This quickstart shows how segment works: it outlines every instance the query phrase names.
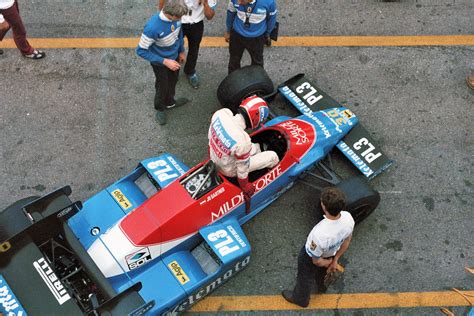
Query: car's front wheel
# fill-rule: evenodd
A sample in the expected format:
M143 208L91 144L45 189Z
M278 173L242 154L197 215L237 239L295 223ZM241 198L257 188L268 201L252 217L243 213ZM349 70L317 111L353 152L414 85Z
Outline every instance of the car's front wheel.
M344 180L336 185L346 194L346 210L351 213L352 217L354 218L355 224L358 224L368 217L376 208L380 201L380 197L379 193L370 187L365 178L358 176L360 177L355 177Z

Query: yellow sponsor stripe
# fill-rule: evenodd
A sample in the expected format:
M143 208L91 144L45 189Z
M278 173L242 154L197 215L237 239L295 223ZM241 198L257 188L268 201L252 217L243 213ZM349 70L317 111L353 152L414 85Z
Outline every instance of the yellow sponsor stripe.
M122 209L126 210L133 206L132 205L132 204L122 192L120 189L117 189L112 192L112 195L122 208Z
M190 279L176 260L167 265L169 268L175 276L179 282L183 285L188 282L190 281Z
M452 291L445 291L441 292L412 292L390 293L365 293L343 294L333 294L313 295L311 299L310 304L306 309L363 309L386 308L404 308L427 307L469 306L470 304L460 295ZM285 301L281 295L275 296L209 296L191 308L190 312L209 312L258 311L295 310L301 308ZM474 291L462 291L467 295L474 295Z
M284 47L313 47L336 46L457 46L474 45L474 35L426 35L422 36L314 36L280 37L278 41L272 43L273 46ZM33 47L57 49L65 48L135 48L139 42L139 38L28 38ZM227 47L228 45L222 37L204 37L200 47ZM12 39L6 39L0 43L0 48L14 48L16 47Z

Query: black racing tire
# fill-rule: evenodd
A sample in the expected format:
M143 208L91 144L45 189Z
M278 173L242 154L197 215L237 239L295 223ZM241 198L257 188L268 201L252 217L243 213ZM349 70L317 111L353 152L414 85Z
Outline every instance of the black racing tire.
M22 211L23 207L30 203L39 198L39 196L31 196L19 200L15 202L2 211L0 211L0 217L1 219L0 228L2 231L0 233L0 243L2 239L8 239L17 233L21 232L25 228L25 217Z
M228 75L220 84L217 90L217 97L222 107L226 107L230 109L237 114L237 110L242 100L251 95L257 95L261 97L271 94L274 90L274 86L272 81L266 72L263 67L254 65L249 66L237 70Z
M352 216L356 225L358 224L368 217L377 207L380 201L380 194L376 190L372 189L365 178L361 177L354 177L343 181L336 185L346 194L346 209Z

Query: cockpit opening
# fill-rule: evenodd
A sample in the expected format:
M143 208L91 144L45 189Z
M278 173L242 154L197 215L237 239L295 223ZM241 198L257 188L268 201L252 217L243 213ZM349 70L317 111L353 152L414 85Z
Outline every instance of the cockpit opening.
M219 185L222 181L218 174L215 166L213 161L209 160L207 163L197 169L189 175L180 181L180 182L193 199L198 199Z

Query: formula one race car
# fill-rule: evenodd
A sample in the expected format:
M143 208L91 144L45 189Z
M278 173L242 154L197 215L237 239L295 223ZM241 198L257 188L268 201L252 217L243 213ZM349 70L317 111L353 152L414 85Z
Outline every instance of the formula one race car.
M257 94L270 101L279 93L302 114L296 117L276 116L251 135L252 141L278 154L280 161L275 167L250 173L250 178L256 189L247 211L242 191L235 180L221 175L210 160L206 160L190 169L170 153L144 160L129 174L82 203L70 201L71 188L66 186L40 198L32 197L18 201L0 213L0 314L9 315L93 315L109 314L116 315L173 315L184 311L246 267L250 259L250 245L240 226L257 214L300 180L319 188L314 179L325 185L336 185L345 191L348 201L347 208L358 223L377 207L379 194L370 188L362 176L341 181L324 160L335 146L368 178L372 178L392 163L375 145L352 111L342 106L328 96L301 74L290 79L274 90L273 84L262 68L251 66L232 73L219 85L218 96L221 103L234 109L244 97Z

